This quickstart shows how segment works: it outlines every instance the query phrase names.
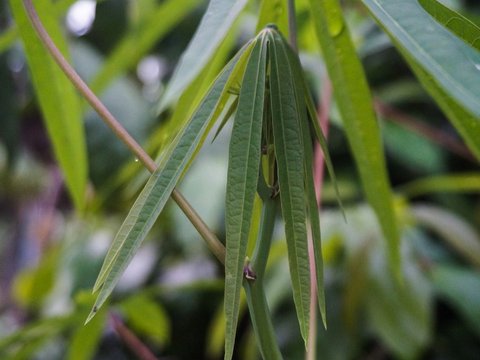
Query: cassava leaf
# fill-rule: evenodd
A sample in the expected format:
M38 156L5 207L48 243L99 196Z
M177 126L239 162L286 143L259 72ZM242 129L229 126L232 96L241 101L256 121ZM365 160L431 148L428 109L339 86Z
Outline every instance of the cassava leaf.
M380 133L373 107L371 96L363 69L356 53L345 22L339 2L335 0L328 0L322 1L310 0L311 14L330 78L332 82L334 95L344 123L344 128L358 168L367 199L375 212L387 241L391 268L400 277L400 267L399 234L393 206L392 194L387 175L384 153L380 139Z
M225 354L225 359L231 359L233 355L233 350L238 319L241 286L243 282L243 268L245 261L246 251L255 195L257 186L261 152L261 136L266 78L266 45L263 39L258 41L253 49L246 68L241 89L230 142L226 200L226 225L225 302L226 325Z
M480 50L480 28L474 23L457 12L450 9L436 0L419 0L419 2L429 14L459 37L478 50Z
M401 46L403 52L407 53L445 93L467 111L478 118L480 114L480 52L459 39L447 29L437 22L420 4L417 0L405 0L401 2L394 0L362 0L377 21L396 43Z
M225 86L241 55L250 48L252 43L242 49L232 61L225 67L184 129L173 142L170 151L165 155L156 171L152 175L131 209L127 217L118 232L107 254L94 287L94 292L100 290L95 304L86 322L88 322L113 290L121 275L154 223L164 206L180 177L190 163L192 158L201 144L207 132L216 118L222 111L218 104L225 102L222 98L228 95Z
M173 76L161 100L159 107L159 112L162 111L179 97L183 91L198 74L207 63L219 45L230 29L231 26L246 4L247 0L211 0L198 28L181 58Z
M10 5L20 36L23 42L26 56L36 94L43 116L49 136L52 142L55 155L63 172L66 184L75 205L77 209L82 209L84 205L87 179L87 164L86 147L80 100L73 86L51 57L40 41L31 25L23 6L22 1L11 0ZM45 27L63 54L67 54L67 47L55 13L53 4L49 1L35 1L35 7Z
M282 46L289 59L290 72L288 74L293 80L295 95L296 105L299 112L298 116L299 126L302 136L302 140L304 152L304 171L307 211L314 247L315 266L317 283L317 297L321 315L325 328L326 326L326 310L323 275L323 264L319 216L319 212L317 204L314 184L313 169L313 158L312 139L310 131L306 102L306 98L310 96L305 91L302 70L300 66L298 58L278 33L274 35L278 38L277 43Z
M276 37L271 34L269 43L270 65L270 93L275 153L277 161L280 195L282 214L284 219L290 269L295 304L301 332L303 339L307 343L309 326L310 280L309 262L307 245L304 170L303 161L304 157L303 140L298 118L299 111L296 105L293 81L292 77L285 76L289 71L288 56Z

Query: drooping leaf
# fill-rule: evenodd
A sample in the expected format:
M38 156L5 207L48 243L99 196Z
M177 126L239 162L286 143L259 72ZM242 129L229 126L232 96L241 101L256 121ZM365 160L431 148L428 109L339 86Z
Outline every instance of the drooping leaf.
M188 14L198 3L198 1L192 0L169 0L161 3L154 9L150 13L147 17L140 22L137 27L128 32L108 57L103 67L93 80L90 86L94 92L100 92L105 89L112 80L118 75L128 70L146 54L156 42L157 42L164 36Z
M400 2L392 0L362 0L382 27L391 37L425 87L431 94L459 131L475 154L480 158L480 146L479 142L480 126L480 52L461 40L440 24L415 0L408 0Z
M293 79L294 90L297 108L299 112L298 117L299 125L302 135L302 141L304 152L304 171L307 211L310 228L314 246L314 252L317 287L317 296L321 317L326 328L326 310L324 286L323 271L323 263L319 216L319 212L316 199L313 172L313 157L312 138L310 130L310 124L306 102L310 95L305 92L304 79L299 60L279 34L274 35L278 38L277 43L282 46L283 50L287 55L289 60L289 71L288 76ZM326 154L325 158L330 158L326 146L324 150ZM323 136L322 140L325 140ZM326 145L324 141L323 145Z
M183 91L198 74L207 63L219 45L230 29L231 26L246 4L247 0L211 0L202 20L195 34L191 40L188 47L185 51L165 92L160 102L159 111L162 111L179 97Z
M419 0L419 2L429 14L459 37L478 50L480 50L480 28L474 23L457 12L452 10L436 0Z
M170 150L162 159L158 168L152 175L131 209L127 217L118 232L108 252L94 286L94 291L100 290L95 304L87 320L91 319L113 290L123 271L127 266L156 220L181 176L190 163L192 158L204 140L205 134L211 127L213 122L222 110L219 104L224 102L224 97L228 95L225 86L241 55L250 49L253 42L241 50L225 68L219 76L194 114L183 130L172 143Z
M356 53L342 14L340 5L337 0L328 0L322 1L310 0L311 14L330 78L332 82L334 95L344 123L344 128L359 171L366 197L376 214L388 245L388 249L391 266L396 273L400 275L399 233L393 207L392 194L388 180L384 155L381 142L379 129L373 108L371 96L363 69Z
M243 272L254 201L257 185L261 153L261 139L266 77L266 42L262 37L262 41L258 41L253 49L247 65L243 79L230 142L226 202L226 231L225 296L226 331L225 336L225 359L232 359L238 318L241 286L243 282Z
M304 175L305 171L303 164L304 154L302 134L298 118L299 111L295 99L293 79L284 75L290 72L288 58L282 46L272 34L269 43L270 67L270 93L275 153L277 161L277 168L282 214L284 219L290 269L295 304L301 332L303 339L307 343L309 326L310 280L309 262L307 244L305 196Z
M23 44L33 83L49 136L52 143L55 155L63 172L68 190L77 209L83 209L87 179L87 161L85 139L80 101L73 86L51 57L38 38L30 23L21 1L11 0L10 5ZM55 16L55 8L50 1L36 1L35 7L45 27L63 54L67 55L67 49L58 20Z

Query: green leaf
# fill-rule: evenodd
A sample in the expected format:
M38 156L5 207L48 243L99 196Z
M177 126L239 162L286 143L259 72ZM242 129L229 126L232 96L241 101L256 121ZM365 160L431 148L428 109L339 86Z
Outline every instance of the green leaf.
M258 41L253 49L245 71L242 84L230 142L226 198L226 226L225 301L226 326L225 353L225 359L232 359L239 311L240 292L243 281L243 270L255 196L256 192L261 153L261 142L266 76L266 43L262 37L262 41Z
M399 48L402 53L417 77L425 88L435 100L439 106L449 119L463 138L469 148L476 157L478 159L480 159L480 118L474 115L459 104L455 99L451 98L445 90L421 67L413 59L408 53Z
M272 34L269 45L270 63L270 93L275 153L277 161L277 167L282 213L284 219L290 269L295 304L301 332L303 338L306 344L308 339L310 291L310 276L307 243L304 175L305 171L303 163L304 159L303 140L298 118L299 112L295 99L294 85L292 77L284 75L290 72L288 57L283 47Z
M77 327L68 342L68 353L66 357L67 360L88 360L94 358L99 344L102 338L103 333L107 320L107 313L106 309L101 310L93 320L86 325L83 324L83 320L88 313L90 307L94 300L91 294L81 292L76 299L80 306L76 311L80 316L76 317L80 320L77 324Z
M120 304L121 309L125 316L129 326L139 335L144 335L159 345L164 346L170 341L170 322L166 311L160 303L143 293L131 296Z
M170 149L162 159L159 166L149 179L146 185L135 202L128 215L118 232L108 252L94 286L93 292L100 290L95 304L86 322L88 322L113 290L123 271L127 266L156 220L181 176L190 163L192 158L202 143L213 122L220 114L222 110L219 104L224 103L224 97L228 95L225 86L241 55L249 48L251 44L242 50L225 68L219 76L194 114L183 130L174 141Z
M263 29L270 24L275 24L281 33L288 37L289 32L288 23L288 16L287 1L281 0L263 0L260 7L256 29L256 33L260 32Z
M371 96L361 64L356 53L342 14L340 5L337 0L328 0L322 1L310 0L311 14L315 27L318 39L323 52L329 75L333 85L333 90L344 124L344 128L358 168L366 196L377 216L387 242L391 267L398 275L400 268L399 234L393 207L392 195L387 175L384 153L380 139L380 132L373 108Z
M432 193L439 192L470 193L480 192L480 173L462 173L464 174L459 174L440 176L433 176L413 181L399 188L400 191L406 196L410 198Z
M427 228L436 233L450 245L473 264L480 267L480 237L477 231L467 222L456 214L439 207L427 205L416 205L411 207L411 213L416 221Z
M65 182L77 209L82 209L84 205L87 179L87 161L84 131L82 120L81 104L73 86L51 57L38 38L30 23L21 1L11 0L10 5L19 33L24 45L25 52L37 98L41 108L48 133L53 145L53 150L65 177ZM35 1L36 9L44 25L63 54L67 54L66 45L61 29L57 20L54 16L55 8L50 1Z
M431 273L435 289L439 295L454 307L476 333L480 335L480 272L453 266L435 266Z
M177 99L181 95L184 90L195 78L207 63L218 47L223 39L230 30L231 26L242 10L247 2L246 0L211 0L204 16L195 34L188 45L162 98L159 107L159 113L163 110Z
M368 9L384 29L401 48L403 52L407 53L415 62L442 90L460 106L478 118L480 114L480 53L459 39L447 29L442 26L429 14L423 8L417 0L405 0L401 2L394 0L362 0Z
M480 28L474 23L457 12L450 9L436 0L419 0L419 2L429 14L459 37L478 50L480 50Z
M287 75L292 78L295 92L296 105L299 112L299 125L302 135L304 154L305 188L306 192L307 211L314 247L315 265L317 284L317 295L320 312L325 329L327 325L326 320L326 310L323 271L323 263L320 228L319 214L314 183L313 170L313 157L312 138L310 130L306 101L311 100L310 95L306 90L303 73L298 57L281 37L276 34L279 43L283 47L283 51L288 55L290 68L290 73ZM330 159L323 134L320 128L318 130L322 137L327 164L331 165ZM329 167L331 174L333 174L333 168ZM313 121L318 124L316 116Z
M105 89L112 80L120 74L128 70L138 62L155 44L192 11L194 7L198 5L198 1L194 0L169 0L161 3L154 9L140 22L136 28L130 30L108 57L104 65L91 83L91 87L94 92L100 92Z

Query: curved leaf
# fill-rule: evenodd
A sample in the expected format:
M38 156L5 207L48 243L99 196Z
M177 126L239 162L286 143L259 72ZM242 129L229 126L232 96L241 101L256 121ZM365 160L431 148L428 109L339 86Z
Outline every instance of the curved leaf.
M344 124L344 128L358 168L366 196L376 214L388 244L389 257L392 269L399 275L400 271L399 233L393 207L392 195L386 169L379 129L373 108L371 96L363 69L354 48L337 0L310 0L311 11L318 39L323 52L325 61L333 86L333 90Z
M30 23L21 1L11 0L10 5L21 38L23 42L27 60L31 74L33 83L49 136L52 142L54 152L65 177L65 182L77 209L82 209L84 204L87 179L87 161L85 137L82 119L81 103L73 86L42 45ZM65 41L59 24L55 16L55 8L50 1L35 1L36 9L44 25L63 54L67 54Z
M480 173L464 173L460 174L428 177L411 182L401 187L400 190L408 197L415 197L421 195L437 192L456 192L460 193L473 192L480 192Z
M202 69L207 63L229 30L232 24L241 12L247 1L245 0L211 0L204 16L195 34L181 58L173 76L161 100L159 107L159 113L163 110L180 96L184 90Z
M262 38L254 47L247 65L240 93L237 111L235 117L230 144L226 200L226 223L225 306L226 322L225 359L232 359L233 349L238 319L241 286L243 282L243 270L254 202L258 178L258 171L260 164L262 126L266 77L266 49L265 42Z
M295 304L301 332L305 344L308 340L310 295L310 275L307 242L304 175L305 171L303 164L304 157L303 140L298 118L299 112L295 99L293 77L284 75L290 72L288 57L283 47L272 34L269 44L270 64L270 91L275 153L277 161L277 168L282 214L284 219L290 269Z
M442 26L430 15L424 10L417 0L405 0L400 2L395 0L362 0L379 23L402 49L437 83L446 94L473 115L480 118L480 52L456 38L450 31Z
M86 322L88 322L113 290L123 271L127 266L156 220L181 176L190 163L192 158L203 141L206 133L211 127L214 121L221 114L222 110L219 104L224 103L224 97L229 95L225 88L226 84L240 57L254 42L242 49L242 50L225 68L219 76L190 120L174 141L170 149L162 159L159 166L149 179L146 185L135 202L128 215L118 232L108 252L94 286L93 292L100 290L95 304Z

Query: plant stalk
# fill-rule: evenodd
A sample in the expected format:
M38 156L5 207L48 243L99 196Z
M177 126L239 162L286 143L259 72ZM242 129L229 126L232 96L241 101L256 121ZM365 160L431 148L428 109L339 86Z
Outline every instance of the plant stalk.
M31 0L23 0L23 3L32 25L45 47L58 65L76 88L120 140L122 140L125 144L142 164L152 173L156 170L157 166L155 162L126 130L110 112L75 71L59 50L44 27L37 13ZM200 234L219 261L224 265L225 257L225 247L178 190L174 189L171 196Z
M249 311L255 336L258 342L262 358L266 360L281 360L282 357L275 334L265 295L264 286L263 281L272 239L276 213L276 201L273 199L268 199L264 201L259 239L257 241L250 266L256 276L256 280L245 280L244 283Z

